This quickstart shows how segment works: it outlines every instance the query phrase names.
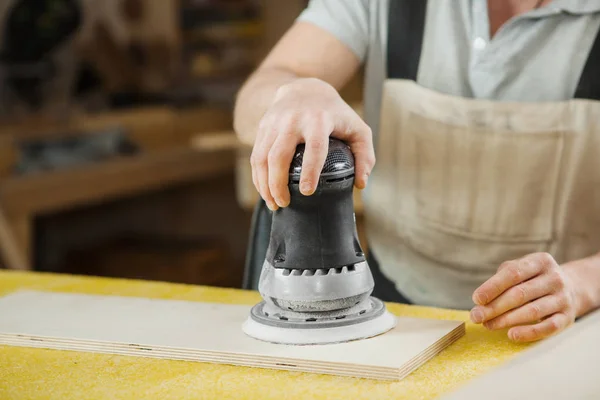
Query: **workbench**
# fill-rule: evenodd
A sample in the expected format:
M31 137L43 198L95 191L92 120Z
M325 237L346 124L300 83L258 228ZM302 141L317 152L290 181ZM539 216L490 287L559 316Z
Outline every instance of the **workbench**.
M222 365L97 354L0 346L0 399L7 400L20 399L223 399L227 398L262 399L300 398L305 399L433 399L451 391L475 377L508 360L530 345L510 343L505 332L491 332L468 322L468 312L396 304L388 304L390 311L397 315L442 319L462 320L467 322L467 335L400 382L386 382ZM251 291L195 286L167 283L15 271L0 271L0 296L22 289L63 292L133 296L252 305L261 299L259 294Z

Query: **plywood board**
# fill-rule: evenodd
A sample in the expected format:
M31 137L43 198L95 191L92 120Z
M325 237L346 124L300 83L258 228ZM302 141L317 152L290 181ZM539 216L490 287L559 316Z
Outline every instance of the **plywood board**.
M229 364L244 366L308 372L386 380L400 380L464 335L465 327L463 322L399 317L396 327L388 333L369 339L334 345L294 346L271 344L248 337L240 329L249 314L250 306L173 300L28 291L22 291L0 298L0 344L20 346L92 352Z

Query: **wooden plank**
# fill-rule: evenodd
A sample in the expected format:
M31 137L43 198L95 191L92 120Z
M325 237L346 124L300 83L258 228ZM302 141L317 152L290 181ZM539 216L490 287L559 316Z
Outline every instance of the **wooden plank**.
M209 132L196 135L191 138L191 145L195 148L199 150L207 151L223 149L237 150L240 149L247 149L247 146L242 143L232 131L228 130L229 131L223 131Z
M70 207L131 195L145 191L159 189L168 185L215 176L219 174L234 171L234 154L227 150L211 152L204 152L185 147L110 161L99 164L61 171L5 179L0 186L0 202L8 215L28 215L61 210Z
M0 343L14 346L37 347L195 361L249 366L265 368L389 380L400 380L464 335L465 322L398 317L396 327L387 333L368 339L330 345L300 346L277 345L260 341L245 335L241 329L250 312L250 306L127 297L22 291L0 298Z
M196 137L201 137L205 135L213 135L214 133L231 132L231 127L233 126L233 122L231 110L223 107L200 107L196 108L188 108L177 110L174 125L175 134L179 143L184 143L189 144L190 140Z
M16 157L15 143L20 140L43 139L85 135L112 128L122 128L130 139L144 150L159 150L176 145L188 145L191 136L200 132L211 132L223 129L228 129L232 126L231 111L222 107L196 107L178 110L167 107L141 107L131 109L92 114L75 114L63 120L34 117L18 123L8 123L0 124L0 157L0 177L5 169L6 158L13 162Z
M0 254L4 264L8 269L19 270L26 270L30 269L29 257L30 227L29 221L23 218L16 225L11 225L3 210L0 207Z
M172 110L166 107L149 107L92 114L74 114L64 119L54 119L38 116L33 116L24 121L0 124L0 137L9 137L13 143L17 140L26 140L61 137L72 135L80 135L91 134L98 130L107 129L111 127L121 127L129 132L131 138L143 145L147 142L150 148L160 145L161 137L166 137L172 134L175 115Z

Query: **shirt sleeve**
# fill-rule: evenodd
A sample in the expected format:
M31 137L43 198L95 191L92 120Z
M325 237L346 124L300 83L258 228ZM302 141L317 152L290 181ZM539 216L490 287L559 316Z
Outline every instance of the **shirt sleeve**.
M367 52L369 40L369 11L368 4L369 0L310 0L306 8L296 20L311 23L329 32L354 52L361 61L365 59Z

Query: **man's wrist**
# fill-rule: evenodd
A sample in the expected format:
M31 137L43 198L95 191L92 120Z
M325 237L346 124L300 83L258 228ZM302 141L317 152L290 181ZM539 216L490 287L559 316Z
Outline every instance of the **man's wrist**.
M578 318L600 307L600 252L598 254L579 260L569 262L562 265L563 269L569 280L573 283L577 315Z
M275 95L275 99L285 96L291 93L298 94L304 92L316 95L319 93L333 95L339 95L336 89L330 84L318 78L312 77L296 77L296 78L280 86L277 90Z

